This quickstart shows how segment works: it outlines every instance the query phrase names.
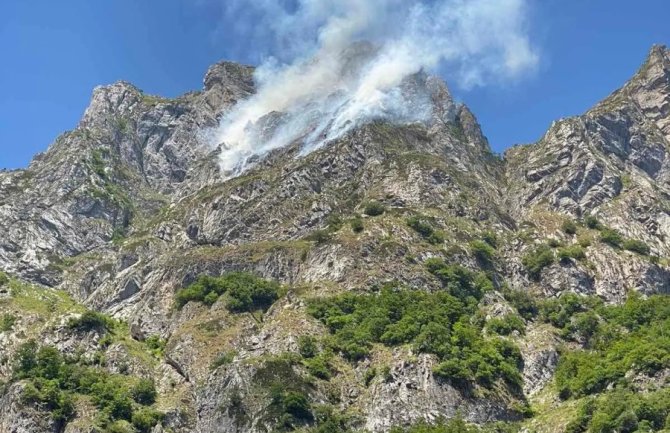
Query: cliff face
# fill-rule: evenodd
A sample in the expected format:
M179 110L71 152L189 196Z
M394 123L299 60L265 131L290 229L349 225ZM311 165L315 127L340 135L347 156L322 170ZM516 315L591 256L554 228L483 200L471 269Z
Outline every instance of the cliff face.
M564 342L555 326L524 315L523 328L503 338L519 347L522 386L467 384L434 375L444 355L409 344L372 344L369 354L353 363L335 349L329 360L330 377L315 375L299 354L306 335L314 337L325 351L328 335L336 331L308 310L312 299L353 292L367 297L384 285L433 293L452 289L452 280L430 267L438 259L486 277L491 286L477 300L472 321L486 323L520 311L508 293L526 292L540 299L554 299L568 293L597 297L611 305L623 302L631 290L650 295L670 292L670 158L670 50L655 46L639 72L622 88L580 117L558 120L538 143L510 149L502 159L492 154L472 112L454 102L441 81L420 75L414 81L432 96L434 116L428 122L403 125L373 122L304 157L296 145L274 151L241 176L223 182L216 151L199 145L199 132L216 125L223 114L254 92L253 68L227 63L215 64L206 74L203 90L172 100L147 95L125 82L97 88L79 126L60 137L26 169L0 173L0 268L13 278L0 284L0 312L13 323L0 329L1 365L0 432L113 431L99 416L100 405L76 389L75 411L63 420L55 419L50 404L31 404L21 397L27 382L15 373L20 347L31 338L106 372L153 379L159 394L155 407L164 414L152 432L256 432L277 430L276 400L268 390L277 381L298 384L313 408L323 404L347 419L339 427L378 431L457 415L479 424L495 421L521 422L528 431L562 431L566 423L523 421L528 405L549 405L548 414L570 406L553 394L553 374ZM210 307L194 301L175 309L175 293L205 275L218 276L242 270L285 285L280 296L264 314L233 312L220 299ZM121 321L112 332L96 326L82 333L70 324L88 310L100 311ZM295 428L318 428L321 419L313 413ZM532 261L544 252L552 257L537 267Z

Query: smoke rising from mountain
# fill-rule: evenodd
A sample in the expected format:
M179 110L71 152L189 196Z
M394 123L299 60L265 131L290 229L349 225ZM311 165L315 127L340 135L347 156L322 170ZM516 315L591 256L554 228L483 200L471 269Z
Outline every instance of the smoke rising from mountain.
M221 168L228 177L238 174L250 165L255 158L277 148L300 141L303 153L307 153L341 136L362 123L381 118L397 122L409 122L427 119L431 111L430 101L408 82L417 72L443 70L458 86L467 88L516 78L536 66L537 56L526 33L525 21L527 12L526 0L294 0L290 2L278 0L228 0L225 12L230 15L251 17L256 23L255 32L243 27L236 30L250 37L273 41L272 54L256 71L257 93L248 100L240 102L209 135L214 145L222 145Z

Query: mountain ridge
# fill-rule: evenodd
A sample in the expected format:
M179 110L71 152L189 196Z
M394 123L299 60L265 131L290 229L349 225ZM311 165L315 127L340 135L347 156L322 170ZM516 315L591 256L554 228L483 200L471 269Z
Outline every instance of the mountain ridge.
M482 426L499 420L532 432L564 432L582 401L558 395L555 373L567 347L577 352L589 349L589 339L568 340L557 321L523 309L524 295L545 306L577 294L583 305L568 322L592 307L603 327L610 319L606 312L627 300L630 290L651 297L670 294L670 157L670 50L656 45L631 81L584 114L556 121L537 144L512 147L501 158L493 153L474 114L464 104L456 104L444 84L426 76L418 81L429 88L435 114L429 121L397 125L379 120L361 126L307 155L300 156L300 142L270 152L238 176L222 182L217 151L199 145L201 130L216 127L223 115L254 92L252 67L222 61L207 69L202 89L170 100L146 94L125 81L97 88L79 126L61 136L26 169L0 172L0 269L12 278L0 278L0 312L14 322L0 333L0 347L8 360L18 358L23 344L31 338L68 356L81 352L85 363L113 380L125 370L155 383L158 401L150 407L163 413L151 426L152 432L253 432L320 428L337 420L339 431L360 428L379 433L425 421L459 417ZM472 378L458 382L453 364L446 374L444 349L424 349L414 340L359 342L369 352L352 362L333 322L325 322L311 309L317 300L351 296L364 307L367 296L382 296L390 285L401 293L453 294L471 320L445 325L450 336L466 325L488 356L518 359L514 370L487 382ZM36 379L18 377L14 362L0 363L1 389L0 432L92 432L140 430L94 406L85 391L61 389L75 400L74 415L59 421L44 403L26 404L21 396ZM241 270L284 285L271 306L251 312L230 310L228 293L204 303L195 298L176 309L174 299L207 276L229 278ZM71 327L89 309L124 323L94 327L82 333ZM289 392L303 396L310 412L277 414ZM663 364L650 377L632 367L625 374L660 386L670 366ZM273 398L271 390L277 380L301 385ZM302 355L307 339L315 340L317 358ZM449 345L455 359L467 352L455 339ZM545 420L564 410L571 415L555 425ZM320 404L332 412L323 422L316 414ZM515 330L493 332L501 321ZM136 401L132 413L149 411ZM513 326L505 322L510 315L520 318ZM543 408L531 418L532 408Z

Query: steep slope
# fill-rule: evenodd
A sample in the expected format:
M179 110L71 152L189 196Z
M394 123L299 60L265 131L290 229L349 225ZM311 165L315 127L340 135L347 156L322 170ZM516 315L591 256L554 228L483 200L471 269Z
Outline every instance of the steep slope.
M612 300L622 300L629 288L649 293L670 291L670 277L665 266L658 266L659 259L664 263L670 252L667 238L670 234L668 198L669 157L668 112L670 104L670 56L666 48L655 46L644 64L631 81L582 116L560 120L553 125L538 144L511 148L506 154L508 181L510 193L509 203L511 211L517 218L534 226L538 237L559 236L563 242L572 242L572 236L560 235L560 222L567 218L597 217L602 224L618 231L623 237L641 241L648 246L651 260L607 246L591 248L589 256L593 271L583 267L555 270L554 282L543 281L558 290L557 284L600 295ZM584 230L583 236L598 239L597 230Z
M504 428L560 432L577 414L583 395L553 377L559 360L596 348L595 340L619 310L609 305L623 302L631 289L650 296L670 290L667 157L670 122L670 51L655 46L644 66L629 83L581 117L557 121L538 144L512 148L502 160L492 153L471 111L454 102L443 82L419 73L404 84L431 97L433 114L429 121L398 125L374 121L306 156L300 156L300 142L272 152L238 177L225 181L217 160L221 150L202 147L200 134L254 90L252 68L225 62L212 66L205 77L203 90L171 100L146 95L126 82L98 88L78 128L61 137L25 170L0 173L0 268L13 278L7 282L0 276L0 346L6 361L0 365L0 380L5 381L0 412L0 433L53 431L254 432L283 430L336 431L363 429L376 432L459 416L476 423L506 422ZM45 368L25 369L26 342L31 339L64 355L61 371L95 371L103 378L97 387L46 375ZM128 402L126 412L118 413L98 397L107 383L121 392L106 399L127 401L139 377L153 380L158 395L155 403ZM669 367L666 359L641 373L637 364L620 367L631 381L661 385ZM43 379L59 390L58 400L73 398L74 411L58 418L64 406L47 398ZM583 315L592 310L597 324L591 336L580 335ZM593 395L620 383L619 369ZM127 383L116 376L129 373Z

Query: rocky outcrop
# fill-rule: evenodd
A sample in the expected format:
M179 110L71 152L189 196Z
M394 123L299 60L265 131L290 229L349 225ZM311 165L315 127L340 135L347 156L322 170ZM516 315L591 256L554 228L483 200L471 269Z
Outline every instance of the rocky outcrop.
M539 143L511 148L502 159L492 153L473 113L453 99L443 81L418 73L404 89L430 98L433 113L427 121L398 125L374 121L308 155L301 155L299 143L273 151L240 176L224 181L218 165L219 150L204 146L202 137L232 106L254 93L253 68L224 62L208 69L202 90L172 100L148 95L126 82L97 88L78 128L61 136L25 170L0 171L0 269L49 293L68 293L79 303L128 322L128 340L138 344L153 335L167 341L159 361L141 363L136 350L118 342L102 349L99 336L73 337L63 324L82 307L49 318L48 325L35 328L46 308L25 315L15 333L0 333L0 350L11 354L26 336L36 336L64 352L104 350L107 370L154 378L165 400L161 402L165 418L154 432L258 432L273 428L266 414L272 399L258 382L267 380L268 365L282 368L314 400L355 414L356 426L380 433L398 425L460 415L472 422L519 419L519 406L549 384L559 357L557 337L548 329L530 324L526 334L509 336L522 350L524 386L516 395L504 389L485 393L469 392L433 377L434 357L404 347L378 353L361 365L338 364L335 380L301 382L308 376L303 365L275 359L296 352L299 337L327 332L307 313L306 299L348 291L364 292L391 282L414 289L441 290L441 284L422 264L435 257L489 274L495 293L481 302L489 317L501 317L512 311L498 292L510 289L531 291L548 299L569 292L621 303L630 289L646 294L670 293L670 186L670 51L655 46L641 69L629 83L583 115L555 122ZM179 312L174 309L174 293L203 274L217 275L242 269L286 284L288 292L262 317L233 315L219 302L208 308L192 303ZM21 383L12 382L0 399L0 432L56 431L47 419L19 401ZM584 259L562 258L531 278L522 258L550 239L555 246L584 245ZM575 235L561 230L564 221L576 221L594 215L600 224L649 246L649 256L600 243L600 229L583 225ZM493 236L498 247L492 261L473 253L469 241ZM406 222L418 216L440 235L428 240ZM386 367L388 372L363 385L366 368ZM363 212L370 201L382 203L385 213L372 217ZM90 422L82 415L66 431L85 431ZM0 365L1 376L11 383L11 364ZM0 297L11 298L10 289L0 287ZM353 230L352 221L360 222L363 230Z

